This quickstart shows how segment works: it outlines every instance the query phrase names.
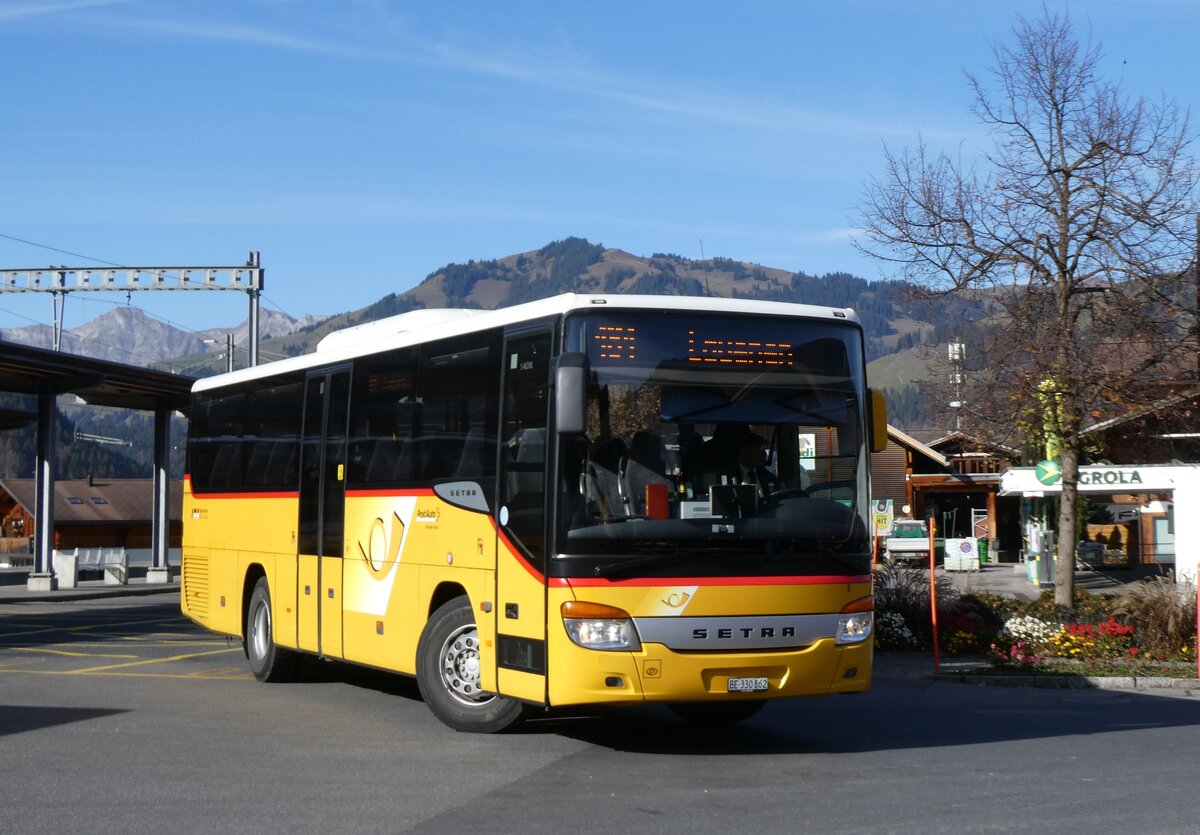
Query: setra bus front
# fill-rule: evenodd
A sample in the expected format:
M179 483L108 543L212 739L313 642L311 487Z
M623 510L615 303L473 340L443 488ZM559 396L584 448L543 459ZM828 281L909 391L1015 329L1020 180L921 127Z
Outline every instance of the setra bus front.
M866 389L861 329L845 312L819 317L701 313L685 316L639 311L589 312L566 319L556 379L554 496L547 575L547 692L550 705L659 702L698 722L729 722L748 717L771 698L866 691L871 678L873 613L867 453L887 436L882 401Z

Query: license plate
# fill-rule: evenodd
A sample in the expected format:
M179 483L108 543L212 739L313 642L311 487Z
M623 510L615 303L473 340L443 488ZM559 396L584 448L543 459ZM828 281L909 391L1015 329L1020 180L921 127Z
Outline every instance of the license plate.
M767 677L732 677L728 679L727 692L757 692L766 691L769 685Z

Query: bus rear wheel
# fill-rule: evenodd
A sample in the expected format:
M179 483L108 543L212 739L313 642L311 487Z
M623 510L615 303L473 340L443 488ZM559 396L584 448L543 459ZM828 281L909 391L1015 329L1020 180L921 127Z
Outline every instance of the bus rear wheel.
M261 576L254 587L246 613L244 648L254 676L260 681L275 682L290 680L294 674L298 659L297 653L277 646L273 639L272 613L269 586L266 578Z
M424 701L439 720L457 731L481 733L495 733L505 730L520 720L524 711L523 705L517 701L480 690L480 662L478 633L468 597L462 596L446 602L434 612L421 635L417 652L417 682Z
M679 716L692 724L703 727L719 727L730 726L748 719L760 711L766 705L766 699L723 702L694 702L674 703L669 705L670 709Z

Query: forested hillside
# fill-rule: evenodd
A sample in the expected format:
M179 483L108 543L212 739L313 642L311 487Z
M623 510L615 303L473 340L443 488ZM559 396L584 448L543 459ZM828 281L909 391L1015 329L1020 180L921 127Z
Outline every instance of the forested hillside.
M434 307L499 308L567 292L711 296L795 302L822 306L855 309L865 325L868 361L926 344L947 343L974 314L961 300L946 302L937 310L911 301L908 287L900 282L885 281L871 282L844 272L817 276L719 258L697 260L662 252L644 258L572 236L529 252L491 260L449 264L431 273L417 286L407 292L389 294L365 308L337 315L292 335L264 343L264 350L285 357L313 350L318 339L330 331L421 308Z
M68 403L70 398L60 398L56 426L56 477L60 479L80 479L91 475L111 478L134 477L148 478L152 475L153 455L153 416L149 413ZM36 443L34 426L0 432L0 478L31 478L35 475ZM183 474L186 421L176 418L172 421L170 474L178 479ZM35 398L5 395L0 397L0 408L17 411L36 412Z
M936 304L914 302L906 284L892 281L869 281L847 273L808 275L719 257L699 260L662 252L643 257L572 236L532 251L491 260L446 264L407 292L386 294L371 305L289 331L285 323L260 345L263 362L313 351L320 338L331 331L426 307L499 308L567 292L709 296L780 301L856 310L865 327L870 383L888 395L891 422L901 428L938 427L947 418L926 384L931 349L960 337L979 312L961 298ZM60 404L58 456L60 477L150 475L152 425L148 415L70 405ZM30 476L34 468L32 429L0 433L0 475ZM157 365L201 377L222 370L224 361L207 352L178 356ZM183 473L183 422L173 430L172 474ZM148 342L121 344L130 363L151 352ZM76 431L126 441L130 446L76 439ZM115 331L142 331L141 321L133 319ZM173 344L174 336L158 335L159 344ZM222 349L224 339L212 340Z

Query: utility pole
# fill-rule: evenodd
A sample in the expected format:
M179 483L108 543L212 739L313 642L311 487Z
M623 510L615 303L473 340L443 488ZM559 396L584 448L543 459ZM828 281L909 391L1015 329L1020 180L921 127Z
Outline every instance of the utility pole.
M232 372L234 369L233 346L233 333L225 333L225 347L226 373ZM214 339L204 339L205 344L218 344L218 340Z
M963 372L965 357L965 344L956 340L948 344L948 356L951 366L951 382L954 386L954 400L949 403L955 414L955 431L961 431L961 410L963 406L961 392L963 381Z

